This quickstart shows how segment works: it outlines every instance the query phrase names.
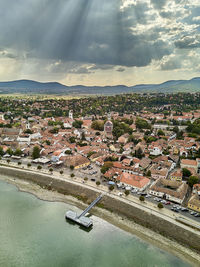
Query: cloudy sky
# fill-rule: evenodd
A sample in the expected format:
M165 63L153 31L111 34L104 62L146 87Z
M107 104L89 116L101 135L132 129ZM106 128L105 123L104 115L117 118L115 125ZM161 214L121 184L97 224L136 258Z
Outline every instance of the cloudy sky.
M133 85L141 83L159 83L171 79L189 79L196 76L200 76L200 0L0 0L0 81L19 79L32 79L40 81L58 81L68 85L82 84L87 85L113 85L118 84Z

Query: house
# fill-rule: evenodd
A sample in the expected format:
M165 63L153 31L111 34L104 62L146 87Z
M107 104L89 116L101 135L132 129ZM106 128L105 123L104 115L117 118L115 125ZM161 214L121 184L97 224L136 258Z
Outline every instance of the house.
M189 200L188 203L188 208L189 208L200 213L200 194L199 196L196 192L196 194L193 194Z
M72 166L75 168L73 169L77 169L85 167L89 165L90 163L90 161L88 160L89 159L81 155L74 155L76 156L71 156L66 159L66 165L68 166Z
M188 185L186 183L182 182L174 181L161 178L159 179L153 183L149 190L149 194L163 198L177 203L182 204L184 200L188 189Z
M181 169L179 169L174 171L170 174L169 179L171 180L180 181L181 183L182 179L182 173Z
M153 145L149 146L148 151L149 149L150 155L157 156L162 154L162 147L160 146L151 146Z
M150 183L150 179L147 178L143 176L132 174L127 173L123 173L117 178L120 183L126 186L130 186L131 187L139 190L140 191L144 191Z
M189 169L191 168L192 169L196 172L197 172L197 167L198 165L196 160L182 159L180 164L182 169L184 168Z

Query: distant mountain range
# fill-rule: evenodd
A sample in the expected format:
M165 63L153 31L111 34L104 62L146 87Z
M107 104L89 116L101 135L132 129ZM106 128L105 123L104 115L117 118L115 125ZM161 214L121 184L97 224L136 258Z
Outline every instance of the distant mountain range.
M29 80L21 80L5 82L0 82L0 94L38 94L69 95L111 95L124 93L139 92L143 93L158 92L166 93L187 92L200 92L200 77L197 77L190 80L170 80L160 84L142 84L128 87L123 85L111 86L84 86L80 85L74 86L66 86L62 84L57 82L53 82L43 83L35 81Z

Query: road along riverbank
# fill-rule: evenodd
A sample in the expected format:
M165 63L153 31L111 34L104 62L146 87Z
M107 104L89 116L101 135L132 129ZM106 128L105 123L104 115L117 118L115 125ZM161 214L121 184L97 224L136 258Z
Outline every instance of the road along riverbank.
M92 212L96 215L128 231L140 236L145 239L163 246L168 250L182 257L192 260L197 263L200 259L199 255L193 251L200 252L200 232L187 226L183 225L169 217L160 213L144 207L132 202L127 199L122 199L119 197L112 194L106 194L100 204L101 207L106 209L93 208ZM94 188L86 184L82 184L68 179L52 175L42 174L27 170L23 170L4 166L0 166L0 173L2 177L6 177L7 180L19 186L21 190L30 192L38 196L39 198L52 201L62 201L76 205L82 208L86 206L82 201L89 203L102 192L100 189ZM54 192L45 190L42 188L53 190ZM163 237L161 239L160 233ZM178 242L179 244L175 243L174 241ZM14 180L13 178L19 178Z

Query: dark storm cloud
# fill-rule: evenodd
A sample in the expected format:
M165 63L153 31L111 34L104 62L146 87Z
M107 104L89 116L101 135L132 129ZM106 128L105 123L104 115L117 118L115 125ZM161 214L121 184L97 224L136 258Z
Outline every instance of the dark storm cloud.
M150 35L142 32L132 33L139 24L143 25L148 24L148 21L154 19L154 15L146 13L149 9L147 3L139 3L136 5L131 5L122 11L120 10L121 0L59 0L55 1L49 0L6 0L1 3L0 16L0 45L3 47L8 47L25 52L31 57L52 60L72 61L100 65L143 66L147 66L154 60L159 60L165 55L171 54L171 50L168 46L168 42L163 41L156 33ZM160 9L164 6L166 1L158 0L159 1L151 0L154 7Z

